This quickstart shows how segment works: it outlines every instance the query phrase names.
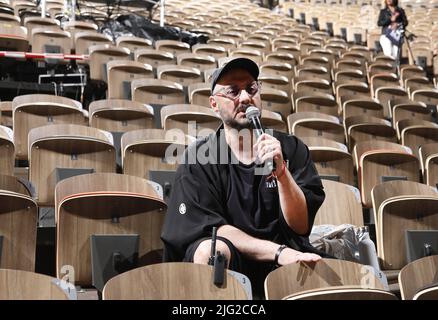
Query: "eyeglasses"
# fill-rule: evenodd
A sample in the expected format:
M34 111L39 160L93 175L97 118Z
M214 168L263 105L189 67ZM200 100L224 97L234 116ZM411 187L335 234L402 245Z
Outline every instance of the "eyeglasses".
M222 97L227 98L234 101L238 98L239 98L241 93L243 89L236 85L232 85L228 86L225 86L221 88L215 93L213 95L221 96ZM261 87L261 82L257 81L254 81L249 84L244 89L251 98L253 97L260 91Z

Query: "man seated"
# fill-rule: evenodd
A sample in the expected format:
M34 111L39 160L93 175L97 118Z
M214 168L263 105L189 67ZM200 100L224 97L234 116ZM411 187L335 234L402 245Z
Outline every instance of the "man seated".
M210 256L212 227L218 227L217 250L225 255L231 269L247 275L256 288L262 285L267 274L278 266L301 261L314 262L322 258L310 244L308 239L316 213L326 197L320 179L311 159L309 149L297 137L274 131L272 135L264 133L256 139L250 122L244 113L249 106L254 106L261 111L261 85L258 81L259 69L253 61L245 58L235 58L212 74L212 94L210 98L211 108L221 117L223 124L216 133L199 139L186 149L184 159L177 171L161 238L165 244L164 261L183 261L207 264ZM265 164L270 161L274 164L273 172L266 172Z

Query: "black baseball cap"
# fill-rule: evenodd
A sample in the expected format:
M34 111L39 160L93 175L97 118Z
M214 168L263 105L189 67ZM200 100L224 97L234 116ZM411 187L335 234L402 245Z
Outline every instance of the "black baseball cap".
M216 84L222 76L231 70L236 69L243 69L249 72L254 79L257 80L259 75L259 69L257 64L253 60L246 58L236 58L229 61L223 66L219 68L214 71L211 77L211 92L213 93Z

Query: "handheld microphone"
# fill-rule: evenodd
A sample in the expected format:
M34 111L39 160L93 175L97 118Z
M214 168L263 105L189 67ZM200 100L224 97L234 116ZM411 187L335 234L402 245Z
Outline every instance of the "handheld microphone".
M263 128L260 121L260 110L254 106L249 106L246 110L245 114L247 119L250 121L255 131L256 138L258 139L264 132ZM265 164L270 172L274 171L274 167L273 160L271 157L271 159L267 159Z

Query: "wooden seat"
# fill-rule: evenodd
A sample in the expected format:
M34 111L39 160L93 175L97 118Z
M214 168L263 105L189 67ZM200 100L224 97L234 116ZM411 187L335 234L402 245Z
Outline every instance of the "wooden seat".
M292 108L291 101L288 94L283 91L275 89L262 87L261 94L260 94L263 106L267 110L279 113L283 119L286 119L288 115L292 113Z
M284 52L274 52L267 54L265 57L265 62L273 63L286 64L293 66L297 64L298 55L295 59L295 57L292 53Z
M280 114L278 113L267 110L262 110L261 117L261 122L262 126L266 129L271 129L283 132L287 132L287 127Z
M433 116L431 110L427 108L425 104L420 102L415 102L411 100L407 99L397 99L390 101L390 107L392 111L392 124L394 128L397 128L397 123L401 120L407 119L416 120L416 119L421 120L433 122Z
M76 54L89 54L89 48L99 45L111 45L112 42L109 36L93 31L83 31L75 33L74 39L74 46Z
M335 89L337 101L341 108L348 96L348 100L355 99L370 99L371 97L370 90L367 84L362 82L353 81L347 82L336 85Z
M299 112L289 115L287 118L289 133L293 134L299 137L319 137L336 141L340 143L345 143L344 129L338 118L333 116L315 112Z
M205 136L215 132L222 122L222 121L218 114L208 107L190 104L177 104L173 105L167 105L161 109L161 114L162 126L164 130L176 129L180 130L186 134L196 137L199 136Z
M418 90L425 89L430 89L428 90L434 89L434 85L433 84L428 78L424 76L420 77L415 77L408 78L404 81L404 85L410 97L412 97L412 93Z
M388 119L392 117L391 111L392 111L389 106L390 101L393 100L400 99L404 99L408 98L408 95L406 91L401 87L397 87L393 86L394 87L382 87L378 88L375 92L375 96L383 107L384 115L384 117Z
M357 116L364 115L383 119L383 108L381 104L375 99L371 98L361 98L357 99L356 97L344 96L343 99L344 103L342 105L342 114L344 122L347 117Z
M157 78L163 80L175 82L187 87L189 85L193 83L202 82L203 78L199 69L194 68L186 66L174 65L161 65L157 67Z
M378 254L382 261L382 267L385 269L401 269L407 264L405 234L405 230L437 230L438 226L438 195L425 195L424 194L409 196L394 196L383 201L379 208L378 215L379 226L377 232L377 238L382 240L378 242Z
M268 39L268 43L261 41L257 39L248 39L247 37L247 39L243 41L240 43L238 48L240 49L257 50L264 54L271 52L271 46Z
M138 62L134 61L118 60L108 61L107 66L108 90L108 99L131 99L131 84L132 80L137 79L150 78L154 78L153 70L152 66Z
M358 182L363 205L370 208L372 204L371 197L371 191L374 186L383 182L398 179L412 181L419 181L419 165L417 157L413 155L410 148L386 141L377 141L372 140L357 143L353 149L354 161L358 174Z
M264 74L269 74L286 77L288 80L292 78L294 74L294 70L291 64L287 63L278 62L272 61L265 61L267 62L263 62L260 66L260 72Z
M85 32L87 31L91 32L95 32L98 30L98 26L96 24L88 22L82 21L68 21L63 23L63 30L69 32L71 36L71 49L72 49L76 50L75 45L75 35L80 32Z
M438 258L437 254L432 256L426 257L414 261L405 266L400 272L398 280L399 281L401 297L405 300L422 300L427 299L427 291L433 290L435 291L433 297L428 298L431 300L437 300L436 286L438 285L436 279L438 267Z
M371 86L371 92L375 97L375 93L378 88L385 87L398 87L400 86L400 82L396 74L390 73L379 73L373 75L370 80Z
M306 290L296 294L292 294L285 297L281 300L312 300L310 301L319 300L340 300L344 301L349 300L361 301L374 300L398 300L396 296L392 293L384 290L378 289L365 289L359 286L334 286L321 289Z
M150 129L154 127L154 116L152 107L144 104L129 100L113 99L106 100L101 100L93 101L89 106L89 125L92 127L111 132L124 132L141 129Z
M29 133L29 179L35 187L36 193L36 199L40 205L54 206L54 194L55 188L58 178L56 172L57 168L64 169L68 168L77 169L91 169L95 172L115 172L116 168L115 163L115 151L112 137L110 133L94 128L83 126L62 124L64 125L57 125L45 126L32 129Z
M400 197L398 198L405 197L426 196L434 196L438 195L437 191L433 188L424 184L412 181L399 181L395 180L378 184L373 187L371 197L372 195L372 204L376 229L379 230L381 223L379 213L381 206L387 200L393 198ZM379 256L382 249L383 240L378 232L377 237L377 249Z
M367 81L365 75L362 70L356 69L341 70L334 68L336 69L332 69L332 76L334 80L334 85L335 89L339 84L341 84L353 81L356 82L363 82L365 83Z
M259 65L260 64L262 63L263 59L263 54L261 51L253 49L243 48L239 48L232 51L230 51L229 57L233 58L242 57L252 60Z
M426 184L434 187L438 187L438 143L431 143L429 144L425 144L420 147L419 150L420 159L423 176L423 180Z
M360 227L364 225L360 195L359 190L355 187L344 183L323 179L322 181L326 197L322 205L317 212L314 222L315 225L322 225L326 224L335 225L349 224Z
M61 267L67 264L74 267L76 285L91 286L91 259L90 236L94 234L139 234L139 261L145 258L149 252L163 248L160 239L161 227L164 217L166 206L159 196L153 185L144 179L126 175L106 173L96 173L77 176L66 179L57 184L55 194L57 229L57 264L56 268L58 277L62 275Z
M70 33L65 31L59 30L48 30L44 28L33 28L31 38L32 36L32 52L37 53L59 53L70 54L71 42L71 38Z
M50 18L34 17L30 16L32 17L28 17L24 18L23 24L27 29L28 39L30 44L33 45L32 38L32 30L35 28L43 28L46 30L57 30L57 31L61 30L60 27L60 23L58 20Z
M195 83L191 84L188 86L188 90L189 102L192 104L198 105L206 107L210 107L210 103L209 99L211 95L211 87L210 83L204 82L200 83Z
M315 80L323 79L329 81L331 81L331 76L330 71L323 67L314 66L298 65L295 68L295 75L298 77L307 77L307 79L317 79Z
M436 123L418 119L405 119L397 122L397 130L400 136L401 144L410 148L417 157L419 156L419 148L425 144L438 142L438 125Z
M144 103L160 105L177 104L184 104L186 101L184 90L182 85L178 83L170 81L158 79L138 79L131 82L132 100Z
M14 177L10 176L0 175L0 233L3 237L2 253L0 264L0 268L9 269L14 269L30 271L34 271L35 267L36 242L37 230L38 211L36 202L32 199L24 186Z
M13 126L12 107L12 102L10 101L0 101L0 125L12 128Z
M207 41L207 45L211 46L220 47L225 49L225 55L223 51L219 57L217 56L216 58L225 57L228 56L228 50L232 50L236 48L237 46L236 41L237 40L232 37L220 36L219 37L215 37L210 39ZM197 50L197 45L202 46L201 44L197 44L193 46L192 47L192 51L195 52L194 50Z
M427 89L419 89L421 90L417 90L412 93L412 100L419 102L422 102L428 106L432 106L435 109L438 104L438 89L429 90Z
M241 283L228 271L225 272L225 285L221 287L214 285L212 279L212 274L213 270L211 266L191 263L173 262L175 263L167 263L157 264L135 269L115 277L108 281L103 291L103 300L225 300L246 300L249 298Z
M333 90L330 82L324 79L316 80L318 79L310 79L307 77L294 77L292 82L293 92L299 92L304 91L310 93L314 95L324 94L333 95Z
M225 43L224 45L212 43L209 42L208 44L197 44L193 46L192 47L192 51L194 54L201 55L206 55L212 57L216 60L220 58L226 57L228 56L227 49L230 48L235 48L235 44L231 44L228 48Z
M289 94L291 93L291 85L288 78L284 76L266 73L263 72L259 75L258 79L262 84L265 88L266 87L283 91Z
M28 160L28 133L33 128L53 124L76 124L80 125L86 123L81 103L77 101L68 98L57 96L41 94L29 94L15 97L12 103L14 127L17 128L14 132L14 140L16 151L16 158Z
M0 125L0 174L7 175L13 175L14 171L15 161L15 148L13 140L13 133L11 129Z
M130 51L128 49L105 44L106 45L101 45L91 46L89 49L90 78L94 80L99 80L107 82L107 76L106 72L108 63L113 60L129 60Z
M387 141L397 143L397 137L396 130L392 127L390 122L383 119L370 116L360 115L346 118L344 122L346 135L347 143L349 150L352 150L356 144L356 143L371 140Z
M299 293L307 290L320 289L327 289L334 286L352 286L361 287L364 289L384 289L383 285L373 273L368 269L369 267L356 263L342 260L332 259L323 259L313 264L299 263L288 264L273 271L266 277L265 284L265 291L266 299L271 300L278 300L293 294ZM367 281L364 281L364 274Z
M54 283L55 278L44 275L26 271L16 270L0 269L0 300L68 300L68 297L60 287Z
M1 9L0 12L0 24L5 24L10 26L19 27L21 26L21 21L19 17L12 14L2 13Z
M179 54L177 57L177 61L178 65L191 67L199 70L202 72L208 69L216 68L217 64L215 58L211 56L199 53L182 53L184 54Z
M380 62L373 62L375 63L371 63L368 68L368 75L369 81L375 74L384 73L391 73L395 74L396 72L395 66L390 63Z
M407 79L415 77L422 77L426 76L424 69L418 66L412 65L405 65L400 67L400 77L403 84L405 83Z
M302 137L301 140L308 146L312 158L319 174L322 179L332 180L355 186L354 177L354 171L352 157L348 151L346 146L338 142L331 140L318 137Z
M122 136L121 143L123 170L124 174L150 179L149 170L161 171L159 170L170 171L176 171L178 158L184 151L186 146L190 140L180 131L165 131L161 129L146 129L140 130L129 131ZM166 159L171 156L174 159ZM178 153L175 156L174 152Z
M176 60L174 55L172 53L165 51L153 49L139 49L134 52L135 57L135 61L143 63L148 64L156 68L160 65L167 64L165 65L172 64L176 64Z
M191 50L190 45L184 42L172 40L157 40L155 43L155 48L158 50L169 52L176 56L177 55L181 53L189 53Z
M29 43L27 31L26 27L14 26L8 26L4 24L0 24L0 48L11 51L15 51L28 52L29 47Z
M152 43L153 42L148 39L138 37L128 36L121 36L116 39L116 46L126 48L132 52L132 53L140 49L152 49Z
M297 92L292 95L293 99L294 107L294 112L316 112L323 113L328 115L337 116L338 114L338 107L337 103L335 99L332 95L320 93L316 94L312 92L303 91L301 92Z

